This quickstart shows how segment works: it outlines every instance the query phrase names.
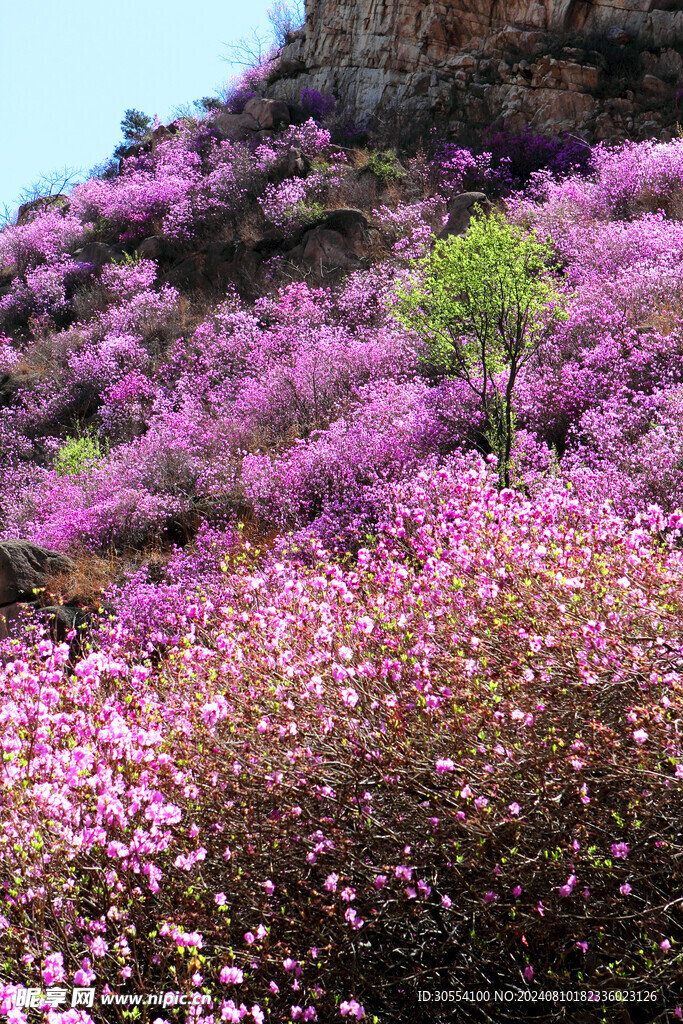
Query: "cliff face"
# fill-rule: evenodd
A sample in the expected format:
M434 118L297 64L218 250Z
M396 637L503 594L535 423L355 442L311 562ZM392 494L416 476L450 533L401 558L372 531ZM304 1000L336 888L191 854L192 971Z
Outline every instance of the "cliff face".
M306 0L306 24L284 48L281 69L271 81L270 93L297 102L303 87L334 94L342 108L359 121L371 117L410 136L433 123L457 132L501 119L517 129L528 123L540 129L583 131L592 139L660 134L682 117L679 94L683 81L683 3L679 0L372 0Z

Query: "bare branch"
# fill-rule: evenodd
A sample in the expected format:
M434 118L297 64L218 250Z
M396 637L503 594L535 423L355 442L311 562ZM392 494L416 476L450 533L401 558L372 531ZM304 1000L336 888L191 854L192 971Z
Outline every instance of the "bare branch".
M76 183L81 173L79 169L65 166L63 169L44 174L33 183L22 191L20 195L20 203L25 204L39 199L43 199L62 194L70 187Z
M251 36L241 38L234 43L224 44L227 51L227 56L223 58L226 62L245 67L257 67L262 63L272 44L271 37L254 29Z
M267 17L274 31L275 41L278 46L286 45L288 35L302 26L305 20L305 10L303 0L276 0L267 10Z

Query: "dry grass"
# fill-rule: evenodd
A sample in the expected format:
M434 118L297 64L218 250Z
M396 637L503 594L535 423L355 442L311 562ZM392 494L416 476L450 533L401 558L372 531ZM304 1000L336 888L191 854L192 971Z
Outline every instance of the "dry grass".
M86 606L100 606L102 594L120 573L120 568L113 553L106 557L85 552L81 552L71 556L75 567L70 571L63 571L50 575L46 580L45 589L38 600L41 607L53 604L71 604L76 603Z

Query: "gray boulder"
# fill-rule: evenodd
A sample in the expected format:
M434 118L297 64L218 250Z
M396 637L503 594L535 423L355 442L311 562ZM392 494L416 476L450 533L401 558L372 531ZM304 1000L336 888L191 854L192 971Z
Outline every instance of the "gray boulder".
M82 630L88 621L88 614L78 606L68 605L53 605L40 608L40 615L46 620L53 640L60 643L66 641L71 630Z
M136 248L136 254L143 259L150 259L155 261L172 259L177 256L179 248L179 244L172 239L162 235L154 235L146 238L141 241Z
M288 104L281 100L277 100L253 97L245 104L244 113L254 118L262 129L269 129L290 125L290 112Z
M29 541L15 539L0 542L0 606L11 605L23 601L34 599L34 590L44 588L50 575L75 570L75 565L71 559L57 552L43 548Z
M92 241L79 249L74 253L74 257L77 261L92 264L97 270L106 264L121 262L126 259L126 252L120 245L113 245L99 241Z
M38 197L23 204L19 207L17 219L17 226L24 226L36 217L52 208L60 208L65 213L69 207L69 200L67 196L62 194L49 195L51 196Z
M238 141L244 141L260 131L262 127L258 121L250 114L245 111L241 114L221 113L214 122L214 128L223 137Z
M475 212L475 206L479 206L484 214L489 214L494 208L484 193L478 192L466 192L458 195L449 201L447 208L448 214L448 220L437 237L442 240L451 236L465 233Z

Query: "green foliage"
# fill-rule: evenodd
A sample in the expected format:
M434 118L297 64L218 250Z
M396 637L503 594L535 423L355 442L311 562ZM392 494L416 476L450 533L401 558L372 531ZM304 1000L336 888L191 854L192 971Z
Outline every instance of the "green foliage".
M380 181L384 185L403 177L404 173L398 164L396 153L392 150L381 151L373 152L370 156L366 166Z
M127 109L121 122L121 128L124 139L130 144L143 141L147 136L151 130L152 120L149 116L140 111L133 109Z
M80 475L87 472L107 455L107 446L102 447L97 436L91 432L82 435L69 438L60 450L55 460L55 471L60 477Z
M323 204L317 201L301 202L296 205L293 210L293 219L297 222L304 225L317 223L324 216L325 210Z
M124 141L116 147L113 154L116 159L120 159L124 157L128 148L132 145L146 141L149 137L152 125L152 119L142 112L131 108L125 111L121 124L121 128Z
M507 223L500 213L474 219L466 234L437 241L431 253L416 264L409 286L399 289L394 315L425 342L428 362L440 373L464 380L478 397L485 418L488 443L498 457L502 485L510 486L510 456L514 434L513 391L520 371L566 313L553 276L553 252L550 244Z
M101 180L110 180L114 178L118 175L118 161L113 155L106 160L92 167L88 172L87 179L98 178Z
M205 96L195 102L195 106L200 110L204 112L221 111L224 109L224 105L217 96Z
M112 219L104 217L96 217L92 223L92 229L95 240L112 241L116 241L120 233L117 229L117 226Z

